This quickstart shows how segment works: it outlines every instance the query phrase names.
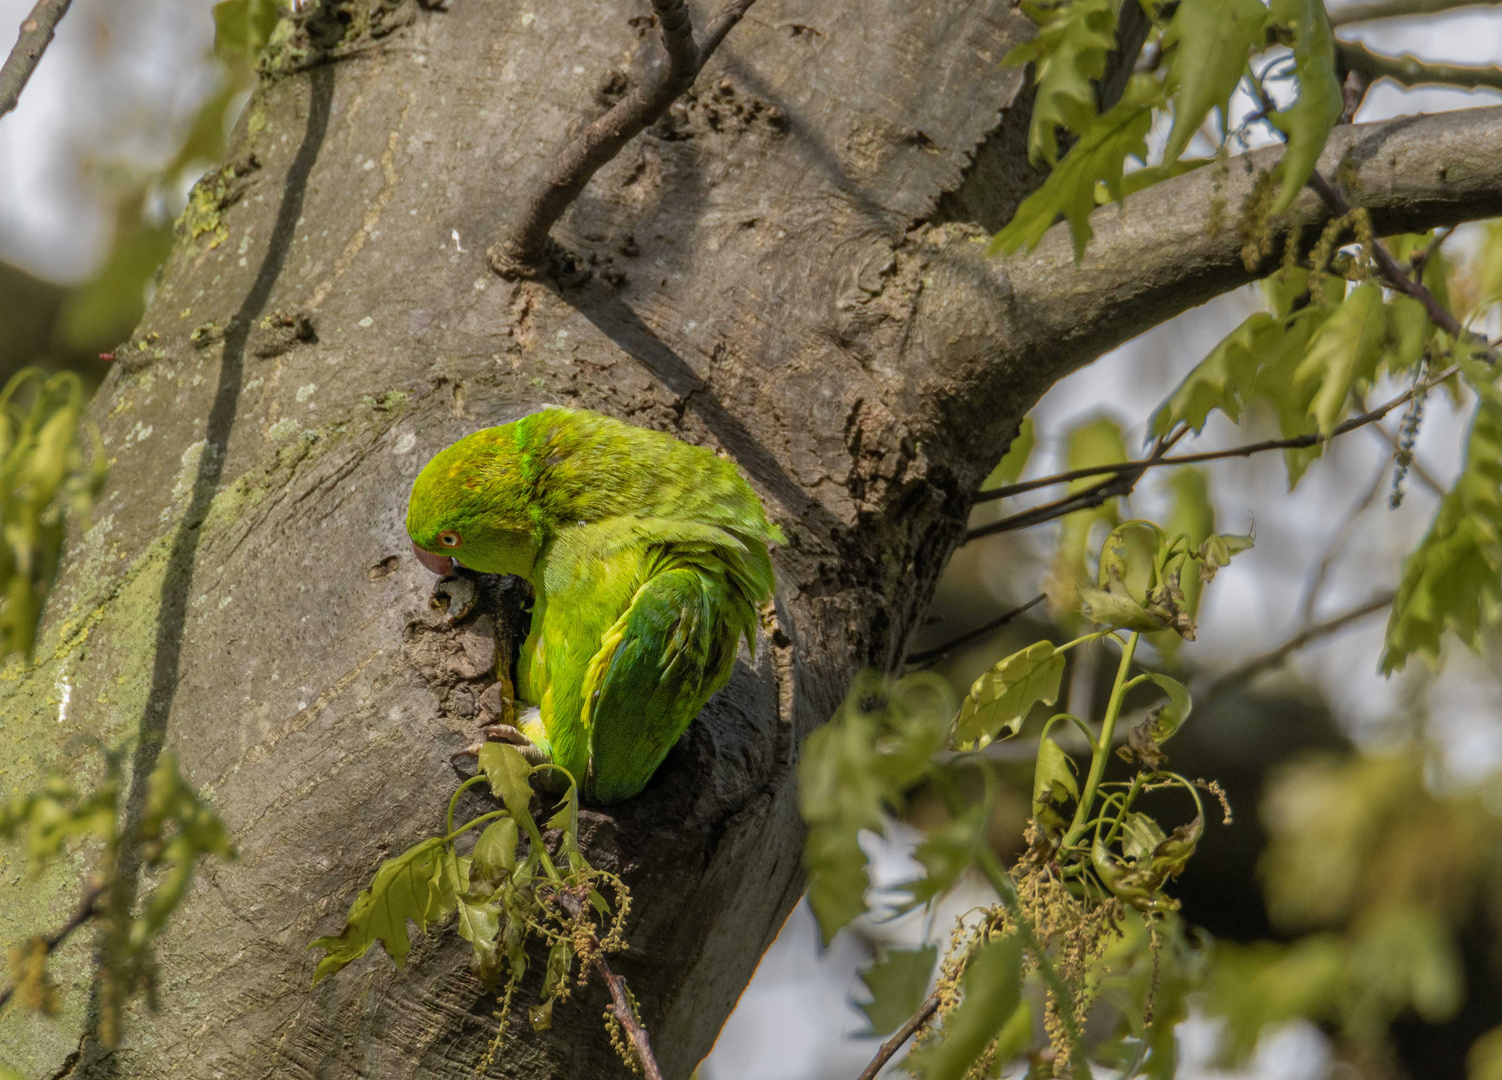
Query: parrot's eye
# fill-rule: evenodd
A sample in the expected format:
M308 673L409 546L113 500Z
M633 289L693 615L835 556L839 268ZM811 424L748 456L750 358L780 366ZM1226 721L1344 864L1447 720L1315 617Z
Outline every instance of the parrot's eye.
M450 548L456 548L460 546L462 542L458 534L452 531L445 531L440 533L438 538L440 543L445 547Z

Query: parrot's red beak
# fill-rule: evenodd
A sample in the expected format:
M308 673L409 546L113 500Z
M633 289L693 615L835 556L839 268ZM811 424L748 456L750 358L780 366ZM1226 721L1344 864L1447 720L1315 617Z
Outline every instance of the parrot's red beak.
M440 576L450 575L453 571L454 560L450 557L435 554L421 547L414 541L412 544L413 554L421 564L434 573Z

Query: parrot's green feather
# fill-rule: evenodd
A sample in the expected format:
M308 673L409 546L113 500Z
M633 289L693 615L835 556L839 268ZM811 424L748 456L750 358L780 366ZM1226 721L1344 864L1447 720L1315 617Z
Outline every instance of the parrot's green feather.
M522 574L536 589L532 630L523 648L518 692L541 709L539 747L575 776L593 799L611 802L638 793L709 697L729 680L739 639L753 647L759 609L775 588L767 544L783 538L732 463L673 438L584 411L548 409L503 426L474 433L438 454L417 479L409 505L407 529L419 547L454 556L475 571Z

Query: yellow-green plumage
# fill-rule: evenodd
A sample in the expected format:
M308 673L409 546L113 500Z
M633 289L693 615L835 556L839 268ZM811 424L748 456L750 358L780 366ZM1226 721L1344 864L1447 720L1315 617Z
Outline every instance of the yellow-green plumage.
M522 732L580 782L587 796L606 803L638 793L709 697L728 681L740 638L752 648L758 610L775 585L766 544L782 537L732 463L677 439L582 410L548 409L502 426L474 433L439 453L416 479L406 525L414 542L428 552L454 556L472 570L522 575L536 590L532 627L521 656L518 693L541 711Z

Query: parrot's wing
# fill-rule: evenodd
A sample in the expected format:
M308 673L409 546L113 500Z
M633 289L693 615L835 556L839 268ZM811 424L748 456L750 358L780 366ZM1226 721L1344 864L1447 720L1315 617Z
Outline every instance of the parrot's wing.
M583 690L585 727L591 732L591 793L602 802L617 801L638 793L711 695L727 682L734 663L737 638L750 632L754 611L712 558L699 561L690 557L653 575L638 589L629 606L606 634L586 674Z
M646 517L619 518L600 549L600 557L607 558L644 544L666 551L669 559L676 557L693 560L706 567L728 574L729 582L740 590L751 604L758 605L775 589L775 581L765 545L761 540L705 523ZM754 648L754 635L747 634L748 647Z

